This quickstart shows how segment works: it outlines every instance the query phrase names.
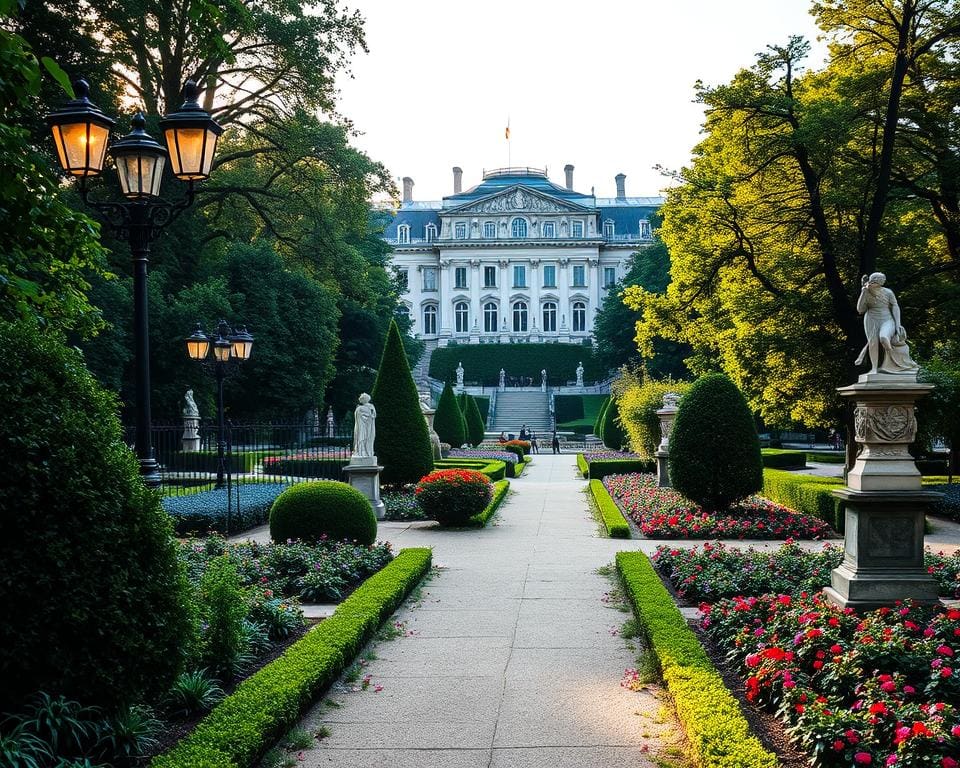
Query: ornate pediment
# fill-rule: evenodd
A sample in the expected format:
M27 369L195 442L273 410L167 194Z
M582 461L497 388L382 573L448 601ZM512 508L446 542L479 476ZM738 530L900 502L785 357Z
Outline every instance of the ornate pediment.
M532 190L519 185L507 190L447 211L444 214L492 214L515 213L545 213L586 212L585 207L567 202Z

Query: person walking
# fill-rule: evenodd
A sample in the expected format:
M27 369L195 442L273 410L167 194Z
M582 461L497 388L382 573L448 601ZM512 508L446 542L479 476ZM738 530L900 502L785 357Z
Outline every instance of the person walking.
M559 438L556 432L554 432L552 438L552 444L553 454L560 454L560 443Z
M535 431L531 430L530 433L529 438L531 445L531 451L534 455L539 453L537 441L537 436Z
M519 434L519 440L528 440L527 434L528 436L527 428L524 423L521 427Z

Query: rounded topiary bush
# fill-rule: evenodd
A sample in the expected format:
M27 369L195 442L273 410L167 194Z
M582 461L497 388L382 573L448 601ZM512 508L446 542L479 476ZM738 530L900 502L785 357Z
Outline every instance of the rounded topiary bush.
M426 517L437 520L441 525L464 525L474 516L483 511L492 499L492 484L487 476L478 471L461 469L436 470L422 478L415 489L415 497Z
M707 510L725 509L735 502L759 490L763 483L763 470L759 441L752 414L742 393L729 378L721 374L708 374L695 381L680 402L670 439L669 474L674 488Z
M277 496L271 509L269 519L271 539L276 542L291 540L316 541L324 537L335 541L350 540L365 545L374 544L377 531L377 521L370 503L362 493L348 484L336 481L326 480L296 484Z
M81 355L49 331L40 331L33 323L0 323L0 461L5 475L0 487L0 684L0 711L18 712L27 698L40 691L110 708L163 694L182 671L196 635L195 604L172 535L170 519L161 508L159 495L143 486L137 460L123 440L116 397L99 386L87 370Z
M597 414L593 428L593 434L598 437L600 437L602 432L602 428L605 412L608 407L611 399L608 397L602 404Z

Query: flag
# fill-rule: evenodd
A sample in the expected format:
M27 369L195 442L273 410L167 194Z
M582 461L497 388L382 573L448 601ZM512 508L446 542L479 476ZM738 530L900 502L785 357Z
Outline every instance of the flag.
M510 131L509 120L505 129L505 139L508 140L510 139Z

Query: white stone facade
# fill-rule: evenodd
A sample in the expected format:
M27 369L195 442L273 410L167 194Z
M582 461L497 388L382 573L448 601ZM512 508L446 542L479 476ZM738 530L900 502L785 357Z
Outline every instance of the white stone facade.
M629 255L650 241L650 217L662 202L662 198L598 198L572 190L572 168L568 168L568 188L551 183L544 170L512 168L486 172L482 184L435 202L412 201L412 181L404 179L404 202L383 234L394 249L392 266L408 286L402 298L413 321L413 329L422 339L436 339L441 347L448 343L574 342L589 338L605 293L623 277ZM623 177L618 177L618 193L623 191Z

